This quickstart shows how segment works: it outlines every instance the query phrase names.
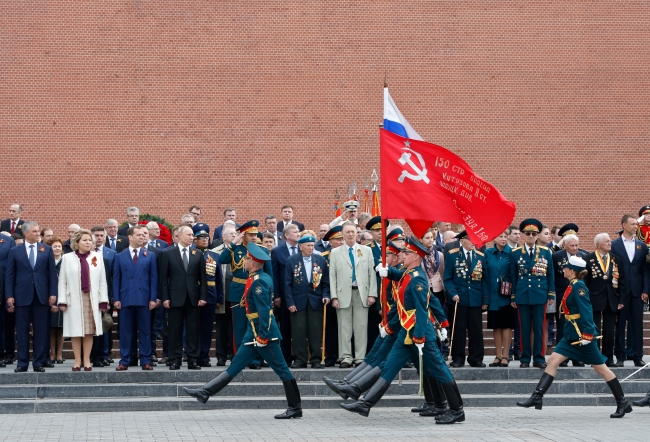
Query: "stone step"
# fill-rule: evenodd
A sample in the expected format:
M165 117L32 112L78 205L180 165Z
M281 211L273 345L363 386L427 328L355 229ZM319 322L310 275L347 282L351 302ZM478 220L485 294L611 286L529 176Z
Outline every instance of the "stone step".
M239 397L215 397L203 404L190 397L138 398L56 398L4 400L0 402L0 414L49 413L155 411L226 409L276 410L279 412L287 408L285 397L265 396L243 398ZM544 397L544 406L599 406L616 407L612 395L590 394L549 394ZM463 396L465 412L471 416L471 407L514 407L517 401L525 400L530 395L477 395L467 394ZM397 407L404 408L418 406L423 402L422 396L412 395L385 395L376 407ZM336 409L343 400L339 397L329 396L327 397L302 397L302 406L307 416L310 409ZM628 399L637 400L644 395L631 394ZM276 411L269 411L270 416Z

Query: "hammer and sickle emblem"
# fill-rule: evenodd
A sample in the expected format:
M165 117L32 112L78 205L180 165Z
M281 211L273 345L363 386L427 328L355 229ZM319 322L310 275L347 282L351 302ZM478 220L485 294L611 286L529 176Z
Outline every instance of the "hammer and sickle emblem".
M405 178L408 178L415 181L423 180L427 184L431 183L426 173L428 172L422 157L419 153L407 147L401 149L410 152L404 152L399 159L399 163L402 165L408 164L414 173L411 173L407 170L403 170L401 175L398 180L402 184ZM419 167L412 161L412 153L416 156L419 162Z

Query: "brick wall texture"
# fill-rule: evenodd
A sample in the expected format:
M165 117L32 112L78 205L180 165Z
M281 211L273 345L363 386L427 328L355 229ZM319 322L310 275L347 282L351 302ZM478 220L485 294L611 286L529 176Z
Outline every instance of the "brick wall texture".
M294 204L296 218L312 228L332 218L335 187L343 193L351 180L361 184L378 165L378 126L382 121L384 71L388 72L391 95L414 128L426 139L461 155L476 171L518 205L516 221L533 215L549 225L575 221L590 243L595 232L619 230L621 215L648 204L650 67L650 1L314 1L236 1L70 0L42 2L2 2L0 9L0 148L2 152L0 211L16 201L25 207L24 217L53 227L60 235L71 221L90 227L112 216L124 221L124 209L132 204L176 223L191 204L201 205L206 223L218 225L224 206L236 206L239 221L280 213L282 203Z

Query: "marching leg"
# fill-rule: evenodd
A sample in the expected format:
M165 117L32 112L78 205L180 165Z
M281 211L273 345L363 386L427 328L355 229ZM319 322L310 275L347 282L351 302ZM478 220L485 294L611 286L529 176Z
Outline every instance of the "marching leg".
M372 387L381 375L382 371L379 367L372 368L369 365L362 375L358 376L349 384L337 385L326 382L329 388L341 396L345 400L351 397L356 401L361 395L365 391Z
M436 424L452 424L456 422L462 422L465 420L465 416L463 408L463 404L461 396L455 381L453 381L442 385L443 390L448 400L449 408L445 413L436 417Z
M362 400L350 404L346 403L341 403L340 406L349 411L355 412L365 417L369 415L370 408L377 404L377 403L388 389L390 387L390 383L383 378L381 376L367 393Z
M423 388L425 402L421 405L419 407L411 408L411 412L422 413L428 411L434 405L433 400L432 383L430 383L434 380L427 376L424 377ZM419 369L422 370L421 366Z
M420 416L425 416L425 417L442 415L448 411L448 404L442 384L435 378L428 378L429 383L431 387L431 392L433 399L433 406L426 410L420 413Z
M650 391L649 391L644 398L638 401L635 401L634 400L633 405L641 407L644 407L650 405Z
M300 418L302 417L301 400L300 393L298 388L296 379L294 378L288 381L283 381L283 384L288 404L288 408L283 413L273 416L277 419L283 419Z
M535 405L535 409L540 410L542 409L542 400L543 396L547 391L551 385L555 377L550 375L545 372L542 376L536 388L530 398L524 402L517 402L517 405L523 407L528 408Z
M628 402L624 395L622 388L617 378L615 378L607 382L616 400L617 405L617 409L614 413L609 416L612 418L620 418L624 417L626 413L629 413L633 411L632 406Z
M199 401L205 404L208 401L209 397L217 393L232 381L232 379L227 371L223 371L215 378L206 384L202 387L198 389L191 389L184 387L183 390L189 395L196 398Z

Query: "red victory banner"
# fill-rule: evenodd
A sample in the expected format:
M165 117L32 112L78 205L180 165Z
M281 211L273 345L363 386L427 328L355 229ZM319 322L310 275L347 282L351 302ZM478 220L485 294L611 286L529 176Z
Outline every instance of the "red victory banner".
M476 246L480 246L492 240L504 231L513 221L516 209L515 203L507 200L496 188L476 174L464 160L446 149L434 144L402 137L386 130L380 129L380 159L382 202L382 217L389 219L405 219L416 236L421 237L434 221L462 223L465 227L471 240Z

